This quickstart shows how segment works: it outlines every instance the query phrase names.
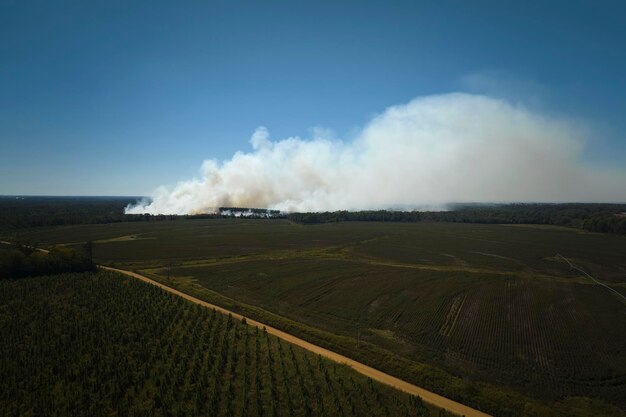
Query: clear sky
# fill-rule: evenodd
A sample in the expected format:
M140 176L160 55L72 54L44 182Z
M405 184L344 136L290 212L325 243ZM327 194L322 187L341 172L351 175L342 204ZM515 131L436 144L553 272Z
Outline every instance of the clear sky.
M306 137L313 127L331 128L339 137L347 138L387 107L408 102L415 97L459 91L484 94L527 106L548 115L567 116L594 131L583 156L593 164L626 167L626 1L539 1L533 2L469 1L306 1L58 1L0 0L0 194L99 195L146 195L158 186L193 177L204 159L228 160L236 151L250 151L249 138L258 126L268 126L273 138Z

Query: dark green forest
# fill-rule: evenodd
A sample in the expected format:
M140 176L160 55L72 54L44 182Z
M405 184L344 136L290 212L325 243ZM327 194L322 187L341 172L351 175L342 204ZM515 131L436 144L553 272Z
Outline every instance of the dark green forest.
M368 211L344 211L313 213L292 213L287 216L291 221L304 224L328 223L346 221L419 222L441 222L464 223L497 224L541 224L580 228L590 231L622 234L626 233L626 204L612 204L569 203L565 204L511 204L487 206L488 205L453 206L447 211L390 211L386 210Z
M97 269L92 259L92 243L88 242L80 250L76 249L64 247L55 247L47 251L38 250L35 245L27 244L0 244L0 279L9 279L43 275L56 274L66 272L78 272L93 271Z
M147 221L165 221L174 219L223 218L237 217L241 216L251 218L286 218L294 222L304 224L313 224L352 221L478 223L487 224L536 224L553 225L578 228L593 232L626 234L626 204L574 203L550 204L528 203L506 204L454 204L449 206L447 211L407 211L385 210L285 213L272 210L253 208L219 207L216 213L177 216L173 215L136 215L124 214L124 208L130 204L136 203L141 198L133 197L13 197L5 196L0 198L0 231L9 232L33 227L65 225Z
M374 382L344 366L335 364L285 342L243 322L189 302L149 284L110 272L71 274L0 281L0 416L108 416L188 416L235 417L389 416L430 416L430 411L418 397L410 396Z
M32 227L80 224L106 223L135 220L137 216L130 216L124 215L124 207L133 202L137 201L137 198L125 197L76 197L0 196L0 230L9 230Z
M220 207L217 213L211 213L179 216L175 215L154 215L144 214L140 215L124 214L124 208L142 199L138 197L55 197L33 196L0 196L0 231L10 232L33 227L72 225L83 224L100 224L124 222L161 221L178 219L219 218L229 218L239 216L246 212L246 218L284 218L285 216L274 210L242 208Z

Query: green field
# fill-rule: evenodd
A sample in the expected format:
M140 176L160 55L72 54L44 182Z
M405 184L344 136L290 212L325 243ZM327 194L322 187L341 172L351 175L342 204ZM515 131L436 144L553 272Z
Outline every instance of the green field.
M268 416L429 416L431 412L420 400L374 382L343 366L337 365L220 313L196 305L137 280L112 273L98 272L0 281L0 416L7 416Z
M603 402L626 410L626 305L620 298L571 268L558 253L621 293L626 295L626 238L554 227L423 223L344 223L303 226L280 220L181 220L177 221L77 226L32 230L21 237L47 245L96 241L94 254L98 262L138 270L210 300L247 313L461 401L501 415L554 415L562 410L567 416L583 402L570 397L594 398L587 414L607 415Z

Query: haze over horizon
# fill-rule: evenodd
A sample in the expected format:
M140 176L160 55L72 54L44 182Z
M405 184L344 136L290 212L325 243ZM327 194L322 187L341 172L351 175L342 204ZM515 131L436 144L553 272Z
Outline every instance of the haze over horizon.
M489 202L622 202L626 200L626 79L625 29L619 18L626 10L622 2L550 2L535 5L392 2L249 3L225 2L171 4L166 2L88 4L83 2L0 2L0 141L0 195L149 195L154 200L136 206L129 212L194 213L220 206L249 206L293 210L371 209L399 205L439 205L454 201Z

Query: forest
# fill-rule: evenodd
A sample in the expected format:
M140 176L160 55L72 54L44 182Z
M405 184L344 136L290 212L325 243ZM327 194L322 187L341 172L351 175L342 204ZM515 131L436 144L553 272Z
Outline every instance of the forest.
M313 213L291 213L287 216L289 220L304 224L327 223L348 221L427 222L475 223L484 224L541 224L581 228L587 231L626 234L626 204L606 204L578 203L556 204L523 204L486 205L452 205L448 211L391 211L387 210L367 211L344 211Z
M215 213L187 215L174 215L124 214L125 207L138 201L139 197L13 197L5 196L0 198L0 231L18 231L22 229L36 227L82 224L100 224L124 222L161 221L180 219L208 219L242 217L257 219L280 219L285 218L296 223L305 224L331 223L349 221L398 222L437 222L499 224L536 224L553 225L577 228L593 232L626 234L626 204L572 203L551 204L541 203L493 204L449 204L446 211L420 211L378 210L290 213L258 208L222 207L217 208Z
M0 416L148 416L275 417L352 416L413 417L449 414L426 407L420 399L379 384L351 370L296 347L232 317L191 303L158 288L115 273L101 271L96 273L75 273L0 282Z
M38 250L36 246L31 244L18 243L14 244L0 244L0 279L9 279L43 275L56 274L66 272L76 272L93 271L97 268L92 259L92 254L93 244L90 242L86 242L81 249L64 247L55 247L47 251Z

